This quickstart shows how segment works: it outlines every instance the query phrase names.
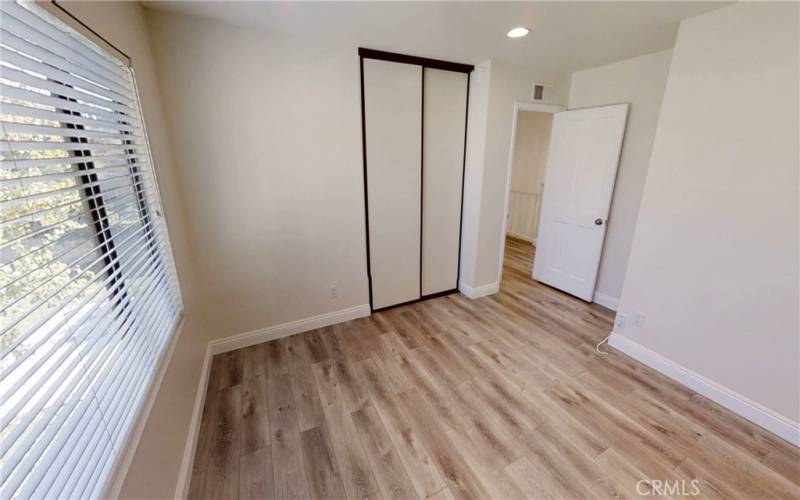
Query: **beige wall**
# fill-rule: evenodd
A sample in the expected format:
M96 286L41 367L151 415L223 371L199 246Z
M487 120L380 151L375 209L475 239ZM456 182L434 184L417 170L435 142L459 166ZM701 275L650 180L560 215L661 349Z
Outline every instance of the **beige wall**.
M124 498L169 498L173 496L187 436L188 428L206 346L208 341L198 293L199 285L195 278L192 250L186 231L187 227L181 192L181 181L173 162L169 136L163 112L164 107L155 73L151 48L143 11L137 2L70 2L63 5L67 10L122 50L132 58L154 161L155 170L161 194L185 306L186 323L176 347L125 479L120 494Z
M540 194L545 172L549 148L550 135L553 113L518 111L517 126L512 168L511 189L517 191Z
M552 87L552 104L566 104L569 86L569 75L539 71L534 68L492 61L489 73L488 106L486 113L484 147L481 167L482 173L480 189L481 194L477 236L474 249L469 250L475 254L473 283L467 282L462 268L462 281L473 288L500 283L500 261L503 237L503 220L505 216L505 202L508 184L511 132L515 101L531 101L531 85L535 81ZM462 249L467 242L462 242Z
M470 75L468 97L467 135L465 149L464 191L463 195L460 273L459 289L464 291L464 285L471 287L475 285L475 276L478 257L478 241L480 226L481 195L483 179L487 121L489 105L489 95L492 61L484 61L477 65Z
M798 56L798 3L740 3L683 22L676 42L618 313L645 314L641 327L630 322L617 333L796 423L800 418L800 344L798 306L800 302L798 256L800 133L798 122L800 76Z
M614 302L620 298L641 199L668 74L672 51L668 50L625 60L608 65L572 73L569 100L569 109L606 105L626 102L630 104L628 119L613 196L608 225L595 293L604 295L604 303L609 305L609 299Z
M264 32L195 17L147 11L167 117L172 131L176 165L181 173L192 242L196 255L206 306L214 322L212 337L219 338L368 303L361 144L359 61L355 44L289 39ZM330 298L330 286L337 286L339 298Z

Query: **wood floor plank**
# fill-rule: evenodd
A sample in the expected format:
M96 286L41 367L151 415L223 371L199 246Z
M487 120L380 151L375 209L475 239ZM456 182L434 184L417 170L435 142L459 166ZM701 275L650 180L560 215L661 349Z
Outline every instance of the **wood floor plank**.
M623 494L626 498L639 498L643 496L649 496L651 491L649 482L642 482L652 479L656 479L660 481L677 479L672 472L654 476L649 475L639 469L613 449L608 449L595 459L613 483Z
M457 498L453 494L449 488L443 488L443 489L433 494L428 498L431 500L454 500Z
M356 368L360 373L370 396L371 401L388 432L393 444L399 455L419 497L425 498L445 487L445 483L425 448L420 441L416 431L410 424L398 401L383 378L374 360L368 359L356 364Z
M665 446L660 438L647 431L633 420L630 415L626 415L618 411L607 403L587 394L582 388L574 385L560 384L549 391L553 398L586 426L594 428L608 437L617 451L638 456L637 465L650 477L663 477L686 457L678 455L678 451Z
M482 381L476 379L473 383L463 383L459 390L468 406L472 411L469 418L462 416L462 421L468 421L466 428L472 439L486 450L491 450L491 454L495 457L497 468L501 468L521 457L523 453L523 447L520 438L524 436L529 429L527 422L505 409L493 407L496 402L486 402L481 391L476 388ZM468 408L463 408L461 413L466 414Z
M301 439L303 454L312 498L335 499L345 498L345 492L331 442L329 432L324 425L301 432Z
M267 381L267 391L270 414L269 418L271 434L270 442L271 444L275 497L281 499L309 498L308 485L302 456L300 438L295 407L295 400L292 391L290 375L285 375L269 377Z
M424 339L422 334L413 329L407 322L403 320L402 315L403 308L394 308L385 312L384 316L389 326L398 336L407 349L414 349L421 345L424 345Z
M241 385L234 385L217 392L216 410L210 421L215 423L210 445L209 461L205 477L204 498L220 499L237 498L239 494L241 423Z
M242 407L242 455L250 454L269 446L269 411L267 402L266 377L263 373L248 378L243 384Z
M338 367L343 363L335 360L329 360L325 362L315 364L313 368L314 378L319 392L326 424L324 428L334 430L329 435L332 448L335 454L342 482L348 498L376 498L380 496L376 482L345 401L344 395L342 390L344 386L339 378Z
M508 239L500 293L474 300L455 294L385 310L360 319L217 355L212 362L188 494L189 498L443 498L619 498L639 495L635 487L640 480L673 481L686 491L699 484L698 498L800 498L800 449L610 347L607 355L598 355L594 345L611 330L614 313L535 282L530 278L534 249L529 243Z
M219 391L228 387L241 384L243 377L243 355L242 350L237 350L216 355L213 359L209 377L209 386Z
M307 356L311 364L315 363L329 359L330 359L330 353L322 339L320 330L314 330L292 337L293 338L300 338L304 341L307 352ZM292 345L290 341L290 346Z
M456 450L464 459L472 470L478 475L490 498L503 499L521 499L525 496L503 467L497 467L495 457L491 451L481 450L477 444L470 437L467 433L457 430L451 430L446 432L448 438L452 443Z
M274 498L273 481L271 454L269 447L265 447L257 451L241 456L241 464L239 494L239 498L245 500L256 500L268 498Z
M200 427L198 434L197 448L193 465L193 477L191 483L195 486L195 490L202 496L202 492L204 487L204 481L201 479L207 470L209 453L211 448L211 440L213 436L213 430L216 423L217 399L217 392L209 383L203 409Z
M381 492L386 499L409 499L418 498L413 485L375 409L371 404L367 404L351 414L361 442L368 454Z
M268 377L277 377L288 374L288 359L286 351L286 339L284 338L265 343L265 351Z
M447 482L447 486L456 499L479 499L488 497L488 493L476 474L468 465L449 440L443 428L438 425L435 415L429 409L415 389L403 393L399 395L400 402L407 416L413 423L440 472Z
M572 498L587 498L591 497L608 498L617 498L621 496L621 492L617 488L603 473L593 457L585 454L566 436L561 435L550 425L545 424L528 432L522 441L526 447L528 462L534 466L541 481L558 485L554 489L560 491L566 491L568 496Z
M298 422L298 427L301 432L317 427L323 423L323 416L317 389L314 383L311 365L314 359L308 349L309 344L315 344L318 340L309 341L305 334L287 338L286 350L288 359L292 390L295 400L295 405ZM317 356L321 355L319 350Z
M344 407L350 412L357 410L367 402L367 393L361 382L357 376L351 363L345 360L333 360L333 368L338 386L343 402Z
M361 337L355 328L349 323L333 325L334 336L338 339L339 343L345 352L347 358L352 362L356 362L368 358L371 354L369 351L368 346L363 343Z
M688 490L694 492L693 486L698 490L697 498L705 499L724 500L742 498L742 495L735 490L728 487L695 465L691 459L686 459L674 469L675 476L679 481L683 481L682 486L685 484ZM695 485L692 481L696 481Z
M399 393L414 387L413 384L399 366L396 358L383 358L379 356L375 356L370 358L380 372L387 389L394 394Z
M354 328L360 333L362 342L371 357L381 350L382 346L380 340L380 335L387 332L389 327L387 323L378 320L374 317L370 316L355 321Z
M380 335L381 348L376 355L376 357L386 358L404 354L408 352L408 350L399 338L395 331L389 331Z
M207 472L214 428L217 420L216 414L218 401L217 392L209 381L205 398L195 455L192 471L192 477L190 483L189 491L187 495L190 499L204 498L206 472Z
M255 376L260 375L266 377L268 364L265 362L266 350L267 344L261 343L242 349L243 371L242 379L245 381Z
M411 357L409 352L404 352L393 358L412 385L417 388L421 395L437 415L441 425L446 429L454 429L459 427L461 422L457 416L456 409L453 403L450 392L443 390L436 384L431 376Z
M505 468L516 485L524 494L526 498L537 499L550 498L548 499L565 498L570 498L566 489L559 482L551 482L536 469L530 462L527 457L522 457Z
M337 335L334 327L330 326L319 329L320 334L319 336L327 351L331 359L341 360L345 360L348 358L347 351L341 340L340 336Z

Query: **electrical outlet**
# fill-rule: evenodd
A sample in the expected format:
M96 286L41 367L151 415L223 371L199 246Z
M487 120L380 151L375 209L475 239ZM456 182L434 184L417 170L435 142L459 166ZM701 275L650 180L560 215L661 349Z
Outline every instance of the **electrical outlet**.
M334 285L330 287L330 298L333 299L338 298L338 290L336 286Z
M615 323L616 329L621 330L623 330L625 326L626 320L626 315L624 314L618 313L616 316Z
M638 310L635 314L634 319L634 323L636 327L642 327L644 323L645 319L645 314Z

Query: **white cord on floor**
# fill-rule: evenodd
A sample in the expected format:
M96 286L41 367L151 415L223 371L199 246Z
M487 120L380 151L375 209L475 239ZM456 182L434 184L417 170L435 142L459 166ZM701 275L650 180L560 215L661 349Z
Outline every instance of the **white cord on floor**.
M603 343L607 343L609 339L610 335L609 335L599 342L596 346L596 351L599 353L597 354L606 355L610 353L602 351L601 352L600 347Z

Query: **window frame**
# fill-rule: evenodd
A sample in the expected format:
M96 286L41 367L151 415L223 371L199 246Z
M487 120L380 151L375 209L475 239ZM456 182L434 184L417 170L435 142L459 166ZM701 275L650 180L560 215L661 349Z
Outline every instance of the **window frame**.
M128 111L112 111L119 125L141 127L141 138L124 138L135 133L128 129L119 131L120 137L112 142L126 155L125 162L117 166L127 173L119 177L132 191L131 197L136 199L136 208L134 212L132 199L125 204L128 215L139 214L135 221L143 226L143 237L140 241L141 255L148 260L153 259L152 266L172 277L162 278L172 282L168 291L170 307L160 309L158 314L171 319L171 326L162 333L159 353L146 363L152 363L140 392L127 416L120 415L114 418L127 419L126 429L117 436L122 446L110 455L110 467L98 487L102 496L118 496L151 409L185 322L185 309L156 171L143 111L143 103L131 59L56 3L36 1L38 6L122 64L130 79L132 96ZM127 300L127 290L138 287L134 280L127 280L133 285L127 289L124 257L120 261L120 253L125 254L124 242L112 222L115 213L107 202L106 191L114 190L103 184L104 164L97 165L91 160L74 163L74 189L80 196L79 216L91 215L92 224L85 224L88 230L87 241L93 241L103 256L106 295L115 306L117 321L127 322L134 313L133 302ZM70 135L66 133L62 136L65 143L87 144L86 149L69 150L68 156L73 158L92 157L92 143L82 134ZM87 130L75 120L69 120L67 116L81 116L80 112L56 106L51 107L56 114L64 114L65 119L56 126L68 130ZM51 91L50 97L75 102L80 101ZM54 78L44 79L63 86L76 88ZM143 163L137 159L140 155L148 160ZM110 195L110 203L114 203L115 197ZM112 98L111 103L123 104ZM125 60L117 55L124 54Z

